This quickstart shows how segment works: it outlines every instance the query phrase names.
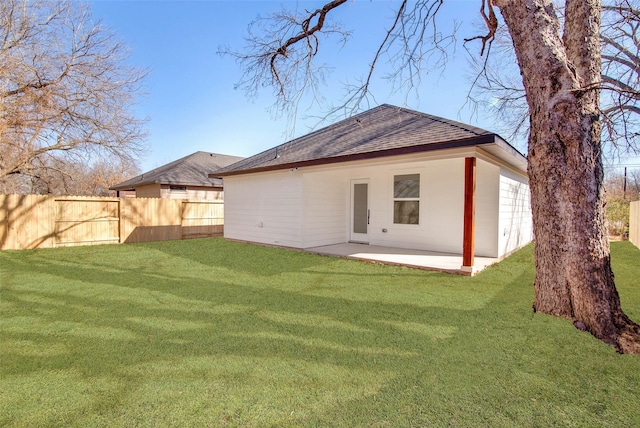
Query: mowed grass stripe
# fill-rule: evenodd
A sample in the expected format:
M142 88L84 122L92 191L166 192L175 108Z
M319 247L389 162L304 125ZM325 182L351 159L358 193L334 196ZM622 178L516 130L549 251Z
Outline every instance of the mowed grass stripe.
M473 278L317 256L299 252L212 239L122 245L0 252L0 329L0 426L446 426L640 426L640 357L621 355L563 320L532 312L534 267L531 245ZM612 243L612 261L624 309L631 318L640 321L640 250L627 243Z

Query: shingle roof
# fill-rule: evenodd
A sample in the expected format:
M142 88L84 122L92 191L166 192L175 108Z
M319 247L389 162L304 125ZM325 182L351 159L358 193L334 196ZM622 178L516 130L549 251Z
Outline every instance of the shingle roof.
M110 188L112 190L131 190L142 185L153 184L161 184L182 185L216 187L222 187L222 180L218 178L209 178L207 173L214 172L220 168L228 166L242 159L241 157L199 151L192 154L144 173L133 178L118 184Z
M209 170L211 176L223 176L277 169L283 169L297 166L322 164L447 148L492 143L500 144L514 156L521 156L521 163L525 158L495 134L474 126L395 106L384 104L375 108L341 121L248 158L214 172Z

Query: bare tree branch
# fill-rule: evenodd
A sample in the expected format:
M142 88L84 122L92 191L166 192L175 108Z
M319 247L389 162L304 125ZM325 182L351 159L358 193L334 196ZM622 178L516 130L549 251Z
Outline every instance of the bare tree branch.
M130 162L145 151L143 121L134 116L133 108L141 91L146 72L126 66L127 49L116 40L113 34L93 21L87 6L70 0L7 0L0 3L0 180L8 176L29 175L40 177L51 176L41 170L54 167L49 160L54 157L62 161L81 161L86 164L97 158L115 158Z
M610 156L621 150L635 152L640 150L640 118L638 102L640 101L640 38L638 29L640 25L640 2L636 0L614 0L609 4L603 6L601 33L602 65L601 79L597 82L586 82L582 90L598 89L601 93L600 112L604 126L602 137ZM476 72L482 79L476 78L473 102L487 104L499 120L497 124L512 138L519 134L518 140L524 141L528 132L528 108L525 101L519 70L512 68L512 75L508 74L510 68L505 65L512 62L511 40L507 33L498 31L496 41L506 48L493 52L491 61L482 64L476 61ZM519 91L521 96L514 95Z
M351 106L349 113L353 114L365 99L369 91L375 68L394 33L401 21L406 9L407 0L403 0L399 8L393 23L387 32L382 42L379 46L375 54L371 63L366 77L362 84L353 91L348 91L349 95L342 105L345 106ZM334 108L329 114L335 113L338 110Z
M351 33L330 22L328 16L346 1L339 0L326 3L322 8L301 13L283 11L264 18L260 18L250 24L246 40L247 46L240 52L220 47L219 54L232 56L241 66L243 73L236 87L244 89L249 96L255 96L259 90L267 86L273 88L276 99L274 107L278 112L294 112L304 91L310 92L318 103L322 99L318 86L324 82L328 72L326 66L314 63L321 38L337 36L343 44L351 37ZM447 50L455 41L455 31L450 34L439 33L436 21L437 13L444 0L418 0L410 7L409 0L402 0L395 11L395 18L372 54L372 60L364 77L355 84L346 85L346 97L338 103L331 102L326 115L317 119L321 122L340 114L352 114L358 111L373 98L372 87L380 62L386 58L394 71L382 77L392 82L394 91L399 89L408 90L417 88L428 67L440 68L446 64Z
M480 13L484 20L488 31L487 35L481 36L477 36L470 38L463 39L466 42L468 42L479 39L482 41L482 46L480 56L484 56L483 55L488 42L489 46L495 38L496 32L498 28L498 21L495 12L492 0L482 0L481 8L480 9ZM485 10L486 8L488 11L488 16Z
M284 86L280 76L276 62L280 56L287 58L288 54L288 49L304 39L308 48L307 55L308 60L314 57L318 51L319 40L315 33L320 32L324 25L327 14L333 9L348 1L346 0L334 0L311 13L307 18L302 21L301 26L301 31L284 42L271 56L270 64L272 74L277 83L280 88L280 92L284 92ZM314 19L317 22L311 28L310 26Z

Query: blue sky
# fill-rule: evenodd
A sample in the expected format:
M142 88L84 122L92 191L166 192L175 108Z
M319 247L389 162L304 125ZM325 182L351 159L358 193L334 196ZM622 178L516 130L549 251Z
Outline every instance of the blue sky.
M150 152L142 161L140 167L145 171L200 150L248 157L295 137L308 133L317 122L312 116L320 115L322 111L301 109L295 120L295 128L285 117L275 118L267 109L275 102L270 89L264 89L256 99L248 99L244 91L233 89L242 71L232 58L218 55L219 46L225 45L235 49L242 49L248 24L258 16L265 16L282 8L315 8L325 3L314 1L188 1L96 0L91 3L94 19L101 19L131 50L130 62L139 67L148 68L147 94L138 108L140 116L148 118ZM385 81L380 80L374 90L377 102L399 105L493 130L493 120L480 112L476 115L468 108L464 108L469 84L467 54L459 41L478 32L471 24L478 21L478 0L451 1L439 21L443 32L455 21L466 25L461 29L457 50L451 53L449 65L444 73L436 72L425 77L416 96L393 92ZM354 32L346 49L330 43L321 45L328 65L334 67L334 71L322 93L329 102L341 99L345 82L363 75L393 16L393 9L399 2L392 1L355 0L336 9L335 19Z
M266 16L283 8L314 9L323 5L325 1L217 0L91 0L94 19L100 19L130 48L132 65L151 71L147 81L146 96L138 107L139 116L148 118L148 155L141 159L140 168L146 171L200 150L240 156L250 156L311 131L318 121L312 117L323 115L317 108L309 110L304 102L296 118L276 117L268 110L275 100L270 89L263 90L256 99L249 99L243 91L234 88L242 71L232 58L221 56L217 53L222 45L235 50L242 50L248 24L259 16ZM455 22L460 25L456 49L449 52L448 64L444 72L436 71L425 76L417 93L394 92L388 82L380 77L373 89L377 102L398 105L471 124L495 132L501 132L493 118L485 111L472 109L466 101L473 73L468 63L469 55L462 45L463 38L477 35L482 31L478 0L453 0L446 2L439 14L438 27L443 33L449 32ZM344 84L364 75L372 58L392 19L399 2L384 0L352 0L334 11L333 18L354 34L343 49L330 42L324 42L320 48L326 62L334 71L322 92L327 101L337 103L344 95ZM467 46L473 55L479 55L480 42L473 42ZM526 151L522 141L510 141L521 151ZM379 77L384 76L384 67L381 63Z

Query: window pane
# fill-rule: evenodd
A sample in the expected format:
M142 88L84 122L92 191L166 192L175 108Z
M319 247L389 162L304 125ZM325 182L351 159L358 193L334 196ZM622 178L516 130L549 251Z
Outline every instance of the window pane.
M409 174L407 175L398 175L394 176L394 198L419 198L420 194L419 184L420 182L420 174Z
M419 201L394 201L394 224L419 224Z

